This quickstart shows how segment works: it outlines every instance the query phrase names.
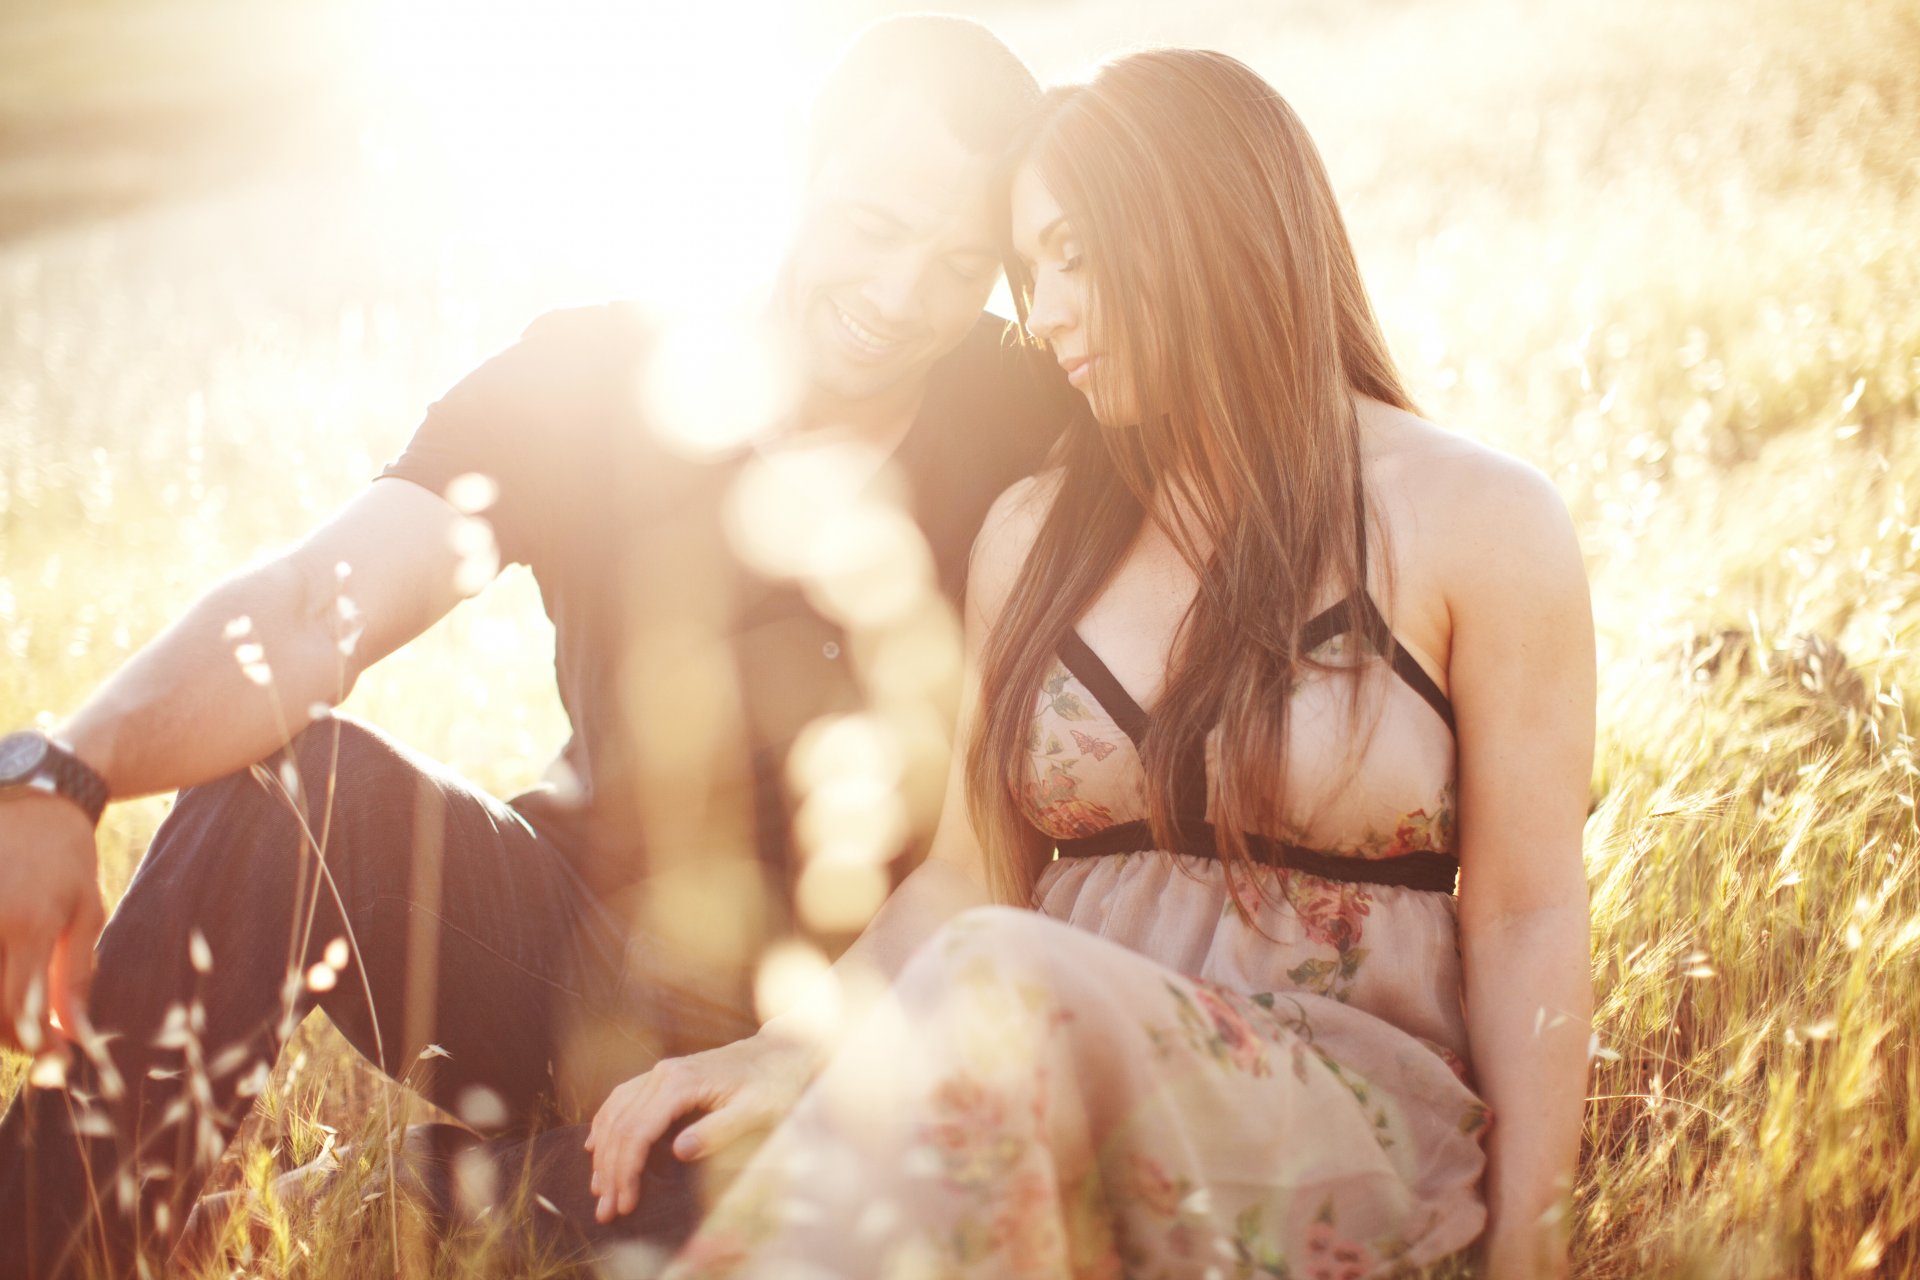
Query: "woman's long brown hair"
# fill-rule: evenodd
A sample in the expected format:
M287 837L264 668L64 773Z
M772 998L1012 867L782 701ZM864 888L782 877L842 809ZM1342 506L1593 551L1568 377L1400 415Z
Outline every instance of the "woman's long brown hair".
M1114 576L1147 519L1160 523L1199 578L1199 592L1181 627L1143 752L1155 844L1174 849L1176 824L1202 819L1209 801L1236 906L1250 859L1244 835L1282 815L1289 696L1302 663L1297 634L1318 603L1364 589L1368 523L1354 393L1412 409L1369 302L1324 165L1299 119L1273 88L1237 59L1204 50L1151 50L1110 63L1087 84L1049 94L1023 154L1084 245L1092 300L1091 347L1128 376L1142 419L1136 427L1104 427L1082 416L1063 441L1063 473L1033 547L984 649L980 717L966 760L969 801L1000 896L1029 902L1039 869L1018 797L1035 782L1028 742L1041 683L1068 632ZM1210 797L1182 796L1181 785L1218 731ZM1009 278L1024 323L1033 282L1010 253ZM1164 518L1171 508L1193 512L1198 529Z

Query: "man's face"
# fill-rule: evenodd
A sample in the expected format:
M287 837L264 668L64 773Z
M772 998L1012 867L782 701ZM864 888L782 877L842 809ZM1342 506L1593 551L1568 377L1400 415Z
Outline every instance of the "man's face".
M806 379L816 390L849 402L916 390L933 364L960 342L979 315L998 276L990 160L970 153L948 130L932 106L910 91L902 91L882 110L845 133L821 156L804 192L800 221L788 261L786 302L802 356Z

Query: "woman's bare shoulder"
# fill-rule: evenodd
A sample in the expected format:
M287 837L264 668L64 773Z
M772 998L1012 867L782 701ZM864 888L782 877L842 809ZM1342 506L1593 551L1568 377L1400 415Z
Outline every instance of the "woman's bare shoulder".
M1460 432L1440 427L1414 414L1372 402L1363 402L1362 419L1375 495L1416 544L1403 550L1454 600L1498 589L1539 589L1550 580L1585 585L1584 567L1568 506L1547 476L1534 466Z
M1053 468L1015 482L999 495L989 509L971 549L967 596L986 618L995 617L1013 587L1047 517L1065 474L1060 468Z

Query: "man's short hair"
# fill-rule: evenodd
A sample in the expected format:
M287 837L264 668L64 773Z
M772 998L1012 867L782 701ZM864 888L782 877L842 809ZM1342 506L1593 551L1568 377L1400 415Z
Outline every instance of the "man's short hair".
M974 153L999 156L1013 143L1040 100L1040 88L1033 74L997 36L976 21L947 15L917 14L884 19L866 28L844 52L823 85L815 103L809 143L809 168L816 167L849 128L887 109L892 98L903 90L915 91L931 103L957 140Z

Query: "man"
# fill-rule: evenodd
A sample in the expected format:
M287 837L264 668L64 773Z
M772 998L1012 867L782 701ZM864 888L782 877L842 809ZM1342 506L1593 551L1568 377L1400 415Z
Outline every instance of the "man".
M665 353L647 324L619 306L551 314L436 403L398 461L297 547L214 588L49 737L24 732L0 741L0 1035L31 1051L58 1046L52 1015L89 1050L71 1055L65 1087L24 1089L0 1127L0 1275L50 1274L103 1245L115 1267L166 1254L200 1185L293 1025L317 1004L365 1055L488 1131L515 1133L589 1116L611 1085L662 1058L725 1043L754 1029L745 973L769 943L798 928L831 943L853 926L793 851L792 744L901 678L885 627L923 628L927 593L957 603L969 542L994 495L1041 463L1073 398L981 313L998 268L993 169L1039 96L1031 74L985 29L957 19L909 18L876 25L849 50L818 102L802 215L767 314L798 375L775 441L694 453L670 449L642 406ZM365 668L423 631L487 578L498 560L530 564L556 629L556 679L573 728L561 784L503 804L364 727L327 714ZM185 788L103 933L92 834L102 801ZM782 493L818 517L821 492L780 476L829 476L827 514L867 513L783 573L766 565L795 540ZM925 549L894 556L884 513L891 496L911 512ZM881 823L893 853L913 823ZM759 545L758 573L735 553Z

